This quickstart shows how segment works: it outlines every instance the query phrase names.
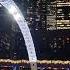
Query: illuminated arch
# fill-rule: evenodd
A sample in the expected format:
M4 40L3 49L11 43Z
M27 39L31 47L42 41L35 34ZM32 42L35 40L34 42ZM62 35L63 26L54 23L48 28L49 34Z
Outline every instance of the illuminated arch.
M15 4L13 0L0 0L0 2L7 10L8 8L8 11L12 14L18 25L21 31L24 38L27 50L28 54L31 67L31 70L37 70L37 66L36 63L37 59L34 46L33 42L30 31L29 29L26 21L22 15L21 11L19 9L16 4Z

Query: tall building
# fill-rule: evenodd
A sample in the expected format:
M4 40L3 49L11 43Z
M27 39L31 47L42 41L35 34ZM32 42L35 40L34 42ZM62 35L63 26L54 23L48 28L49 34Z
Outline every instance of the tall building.
M46 0L35 0L37 1L33 1L30 6L30 8L29 6L27 12L28 14L29 22L30 22L32 26L33 24L36 30L40 29L44 31L46 30L46 14L47 10L46 5Z
M41 59L57 59L64 60L68 59L69 61L69 57L70 57L68 53L69 53L70 46L69 48L70 42L70 34L69 36L70 32L69 34L70 28L70 11L69 13L70 9L70 2L65 0L47 0L49 1L43 0L35 0L37 1L33 1L27 11L28 15L27 21L28 19L30 29L35 31L32 32L33 35L34 33L33 38L36 46L37 48L35 49L39 51L37 51L37 56ZM66 54L63 54L64 53Z
M69 7L70 3L68 0L56 0L52 1L51 0L48 4L47 2L47 27L48 25L47 30L51 30L62 29L70 29L70 27L69 24L70 26L69 22L70 18L70 14L69 9L70 11L70 5Z
M46 0L34 0L31 3L30 7L29 6L27 10L28 17L27 19L29 23L29 25L32 35L33 36L34 44L35 44L36 50L37 51L37 55L40 60L42 58L42 55L46 55L43 52L45 52L44 50L45 50L46 47L46 19L47 17L46 17L47 8L46 8ZM44 47L43 46L44 46ZM40 54L41 53L41 54ZM40 54L40 55L39 54Z
M53 1L49 1L47 4L47 45L49 50L50 48L50 54L51 56L50 57L52 56L52 58L50 58L51 59L53 58L54 59L61 59L59 60L63 59L65 60L68 59L69 60L70 55L69 54L70 46L69 48L70 44L70 32L69 34L70 28L70 1L68 0L55 0Z

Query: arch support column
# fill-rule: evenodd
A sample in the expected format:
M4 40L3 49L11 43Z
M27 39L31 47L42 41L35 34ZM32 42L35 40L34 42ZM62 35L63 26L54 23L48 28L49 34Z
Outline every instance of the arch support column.
M26 21L23 16L20 10L14 2L13 0L0 0L0 2L9 12L9 13L13 15L13 17L16 21L20 29L25 41L25 43L27 50L30 63L31 67L31 70L37 70L37 63L36 65L37 59L34 45L30 31Z

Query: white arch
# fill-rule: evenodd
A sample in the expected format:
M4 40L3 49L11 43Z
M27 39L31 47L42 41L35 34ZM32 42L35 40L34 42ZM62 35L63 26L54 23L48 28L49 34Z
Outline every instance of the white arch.
M37 64L36 63L37 59L35 50L33 42L30 31L29 29L26 21L22 15L22 14L17 6L14 2L13 0L0 0L0 2L7 10L8 8L8 11L12 14L18 25L23 35L27 49L28 54L31 67L31 70L37 70Z

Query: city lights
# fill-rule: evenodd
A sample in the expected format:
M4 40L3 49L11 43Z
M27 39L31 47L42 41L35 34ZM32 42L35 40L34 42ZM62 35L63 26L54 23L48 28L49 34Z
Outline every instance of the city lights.
M42 64L60 64L65 65L66 64L70 64L70 61L66 61L58 60L37 60L37 62L35 63ZM14 64L12 63L17 64L15 63L20 64L22 63L25 64L23 63L30 64L30 61L26 60L16 60L4 59L0 59L0 64L1 62L6 63L10 63Z
M0 13L1 17L0 18L3 20L0 20L1 24L0 26L3 26L0 29L1 29L0 36L0 66L5 66L10 67L8 66L13 66L14 68L16 70L15 68L17 68L21 70L27 68L27 70L31 69L32 70L48 70L46 69L55 70L60 70L65 69L70 67L70 54L69 56L70 50L70 0L68 3L68 0L47 0L32 0L34 1L26 0L0 0ZM5 31L3 30L8 29ZM35 47L34 45L35 42Z

